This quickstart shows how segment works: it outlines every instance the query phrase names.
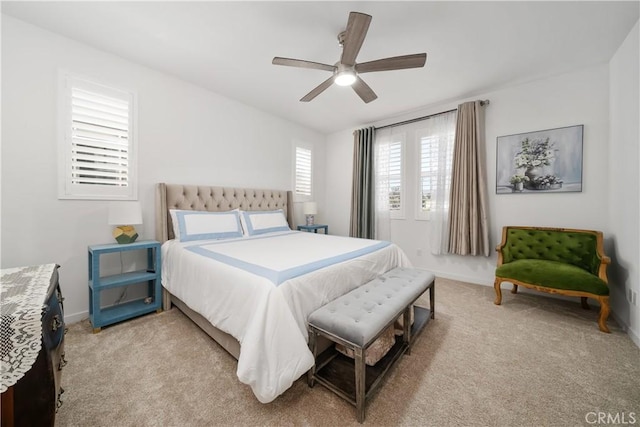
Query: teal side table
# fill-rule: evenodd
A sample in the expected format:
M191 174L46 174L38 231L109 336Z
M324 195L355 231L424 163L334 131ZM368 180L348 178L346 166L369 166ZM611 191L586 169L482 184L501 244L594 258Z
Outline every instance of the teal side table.
M298 225L297 228L300 231L304 231L318 233L319 228L324 230L324 234L328 234L328 225L316 224L318 225Z
M100 331L102 327L154 311L162 312L161 285L161 256L160 243L156 241L138 241L130 244L116 244L94 245L88 246L89 286L89 312L94 334ZM100 256L104 254L130 251L135 250L147 250L147 269L107 276L100 276ZM124 303L102 308L100 293L104 290L144 282L148 282L148 291L146 297Z

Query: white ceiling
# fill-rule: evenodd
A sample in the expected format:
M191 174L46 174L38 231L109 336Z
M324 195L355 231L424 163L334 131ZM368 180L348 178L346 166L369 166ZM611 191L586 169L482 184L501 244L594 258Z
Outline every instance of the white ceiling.
M187 81L326 134L387 118L430 105L462 99L507 85L565 72L609 60L640 16L638 1L617 2L260 2L2 2L2 12ZM345 28L349 11L363 12L374 16L357 61L362 62L393 56L424 52L428 54L426 68L365 74L363 78L380 98L365 105L351 88L334 85L308 104L298 100L331 75L324 71L275 66L270 63L274 55L331 64L337 62L341 53L336 37Z

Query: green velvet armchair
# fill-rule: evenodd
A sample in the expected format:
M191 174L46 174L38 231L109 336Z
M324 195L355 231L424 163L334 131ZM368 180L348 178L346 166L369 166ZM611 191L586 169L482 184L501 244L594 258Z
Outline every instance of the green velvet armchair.
M512 293L517 293L518 285L545 292L581 297L582 308L588 309L587 298L596 299L600 304L600 312L598 322L601 332L609 332L606 322L610 312L609 299L609 290L606 269L611 260L603 252L603 234L599 231L557 228L505 226L502 233L502 242L497 246L498 258L494 286L496 294L495 304L500 305L502 301L501 282L509 282L513 284Z

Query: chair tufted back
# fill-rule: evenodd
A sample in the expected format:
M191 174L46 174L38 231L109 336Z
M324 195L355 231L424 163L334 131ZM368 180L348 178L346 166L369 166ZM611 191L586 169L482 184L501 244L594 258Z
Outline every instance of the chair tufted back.
M602 233L597 231L585 230L570 230L546 228L516 227L506 227L506 242L502 249L503 264L522 259L537 259L555 261L571 264L598 275L600 260L598 253L598 245L601 245Z
M174 238L171 218L168 214L169 209L194 210L215 212L232 210L237 208L248 211L282 209L291 227L293 228L293 213L291 192L285 191L224 187L189 185L180 185L159 183L157 189L156 238L162 242Z

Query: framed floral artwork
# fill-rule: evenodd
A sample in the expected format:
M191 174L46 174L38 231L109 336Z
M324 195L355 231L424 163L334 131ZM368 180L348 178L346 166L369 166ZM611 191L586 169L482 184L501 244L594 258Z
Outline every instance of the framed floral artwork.
M572 192L582 192L583 125L572 126L524 133L497 137L496 186L496 194L533 193Z

